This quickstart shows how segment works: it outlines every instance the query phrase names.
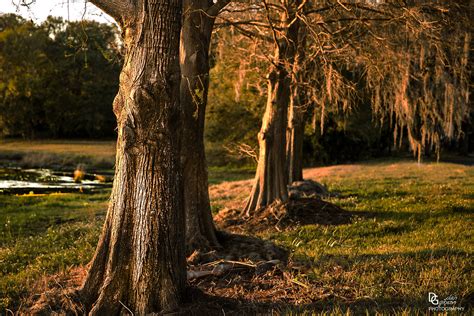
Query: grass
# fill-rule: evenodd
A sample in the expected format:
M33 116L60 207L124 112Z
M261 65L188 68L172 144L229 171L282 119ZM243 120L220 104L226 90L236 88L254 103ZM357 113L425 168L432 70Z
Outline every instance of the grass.
M469 307L474 293L473 257L474 167L457 164L439 163L419 164L407 161L377 161L355 165L344 165L306 170L305 177L322 182L339 195L330 200L354 213L356 218L352 223L337 226L308 225L281 232L262 233L259 237L271 240L292 250L291 260L307 269L299 277L299 281L314 285L319 295L313 298L320 310L337 314L349 311L355 315L376 312L405 314L428 313L427 292L435 292L442 298L452 294L458 297L457 306ZM0 314L7 308L15 310L31 292L38 280L86 264L93 254L104 216L109 192L94 195L68 194L37 196L0 196ZM214 209L240 204L249 192L250 181L228 182L253 177L249 170L226 172L226 168L210 168L211 197ZM287 314L312 313L293 308Z
M411 162L381 162L366 164L328 167L308 170L305 176L325 183L332 192L339 192L339 196L331 201L354 213L358 218L350 224L328 227L315 225L307 226L284 233L273 233L264 237L272 239L292 250L294 258L310 265L312 270L304 277L318 281L326 292L335 295L332 303L344 303L357 313L370 309L371 314L378 310L417 308L426 313L428 292L433 292L444 298L450 295L457 295L459 306L466 306L473 297L474 274L472 260L474 241L472 229L474 214L474 168L455 164L419 164Z
M113 169L115 162L115 141L68 140L36 140L32 141L13 139L0 139L0 166L6 166L30 168L46 168L66 170L74 169L80 164L84 165L87 169L101 170L108 169ZM207 159L210 165L219 165L220 167L213 167L208 171L216 173L216 182L232 179L236 179L245 178L252 175L254 167L244 167L249 163L228 155L222 148L210 143L206 143L206 151ZM230 162L241 167L221 166Z
M37 140L33 141L23 140L10 140L0 139L0 148L1 152L18 153L26 153L37 152L55 154L71 154L93 156L100 159L101 158L109 159L114 157L115 153L115 141L100 141L78 140Z
M84 166L87 170L109 170L113 168L115 160L115 141L91 141L69 140L65 141L53 140L34 141L18 140L4 140L0 139L0 165L16 167L19 166L25 168L49 168L57 170L73 170L80 164Z
M71 266L82 265L89 261L95 248L105 212L108 193L93 195L65 194L55 194L40 196L16 196L0 195L0 223L1 227L0 242L0 311L10 308L18 307L21 299L31 294L28 290L34 287L35 282L44 276L54 274L66 270Z

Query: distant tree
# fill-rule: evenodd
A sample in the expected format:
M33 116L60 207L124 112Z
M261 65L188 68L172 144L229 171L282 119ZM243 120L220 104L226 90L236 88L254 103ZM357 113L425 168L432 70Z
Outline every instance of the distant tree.
M241 34L223 26L220 22L214 35L214 41L212 47L212 56L213 66L210 73L211 82L208 109L206 113L206 125L205 136L214 163L224 165L230 163L248 164L253 163L249 156L239 150L239 145L254 150L258 143L255 136L258 132L266 98L266 83L258 70L267 65L255 59L256 54L248 53L256 50L256 43L243 40ZM229 122L232 122L232 128L229 128Z
M463 26L467 25L469 8L461 1L412 2L396 1L365 1L345 2L321 1L317 2L263 1L245 5L241 3L235 5L234 15L229 14L222 17L223 22L252 40L259 40L268 52L269 43L275 43L278 48L269 58L268 103L259 137L260 149L256 180L246 208L247 216L253 210L287 198L288 178L282 167L286 159L279 148L296 148L301 146L302 133L288 135L290 142L287 147L286 128L286 114L291 102L301 101L318 109L310 112L320 114L321 129L323 129L326 115L333 109L339 109L344 112L350 111L362 94L371 95L371 103L375 116L388 121L395 131L395 140L404 130L414 152L419 154L427 144L435 144L438 148L442 139L454 137L459 134L461 123L468 114L468 56L470 37L468 32L463 31ZM289 30L303 24L308 35L305 41L299 41ZM298 45L304 45L305 58L296 69L294 61ZM292 97L291 91L302 97ZM286 152L299 153L299 149ZM289 168L296 163L290 161ZM352 79L359 79L363 85ZM275 73L274 69L283 71Z
M90 21L74 22L65 22L61 19L50 17L39 26L14 15L2 15L0 19L3 25L0 31L0 67L1 71L0 90L0 133L5 136L30 138L39 137L109 137L114 134L114 125L113 112L107 104L111 103L118 86L118 77L120 61L117 33L113 26Z
M55 62L54 72L45 80L49 83L47 87L48 97L45 101L45 111L47 111L48 125L54 137L110 137L114 135L115 121L110 105L118 88L118 82L119 68L122 62L117 39L118 33L114 26L91 21L69 22L64 22L54 25L55 21L47 20L41 27L49 29L54 39L54 46L48 48L47 52L51 60Z
M43 86L43 79L51 69L45 50L51 42L46 32L33 24L17 16L8 14L0 16L0 124L1 134L19 135L23 137L34 137L37 132L45 129L45 116L42 104L45 97Z

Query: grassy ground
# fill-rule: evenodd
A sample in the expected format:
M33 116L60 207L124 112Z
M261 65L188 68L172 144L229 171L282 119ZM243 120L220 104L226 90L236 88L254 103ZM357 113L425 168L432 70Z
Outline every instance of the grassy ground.
M401 161L336 166L306 170L305 176L326 184L331 191L340 193L330 201L354 213L356 218L352 223L338 226L307 225L281 232L274 231L260 234L261 238L269 239L292 250L291 260L307 268L300 276L299 281L314 287L314 301L324 310L335 308L343 312L349 308L355 315L367 311L410 313L418 311L424 314L428 310L427 292L435 292L442 298L452 294L458 297L457 306L468 307L468 302L473 299L474 285L472 257L474 249L472 228L474 205L474 167L447 163L423 164ZM108 192L94 195L72 194L37 196L0 196L0 315L6 308L17 309L24 299L39 290L38 282L49 275L68 272L75 267L84 265L90 260L98 238L106 207ZM240 206L248 193L251 181L219 182L252 177L248 170L240 174L236 169L227 175L223 168L210 168L211 197L214 209ZM288 312L295 313L294 307Z
M36 140L32 141L24 140L10 140L0 139L0 166L7 166L31 168L48 168L66 170L75 169L79 164L83 165L86 169L98 170L113 169L115 161L115 141L66 140ZM206 143L206 154L209 165L225 165L231 162L232 164L241 166L247 164L244 160L229 156L221 147L211 143ZM238 179L247 178L249 169L241 168L214 167L212 171L216 174L216 181L224 180L230 177Z
M466 306L474 297L474 282L473 263L474 239L472 228L474 216L474 167L447 163L418 164L410 161L378 161L363 164L326 167L306 170L305 178L319 181L325 184L331 192L337 192L339 196L328 200L355 214L355 220L350 224L335 226L309 225L281 232L262 233L259 237L272 240L292 251L292 259L308 268L301 276L301 280L318 287L315 301L319 301L321 309L336 305L345 310L349 307L355 314L378 311L406 313L426 313L428 308L428 292L433 292L444 298L450 295L458 296L458 306ZM214 208L241 208L251 186L251 181L240 181L211 187Z
M65 153L63 154L89 155L98 158L113 158L115 154L115 141L98 141L66 140L68 141L60 140L37 140L33 141L21 140L5 140L0 139L0 151L3 152L26 153L37 152L57 154Z
M0 139L0 166L18 166L28 168L50 168L58 170L73 170L80 164L89 170L97 170L112 169L115 161L115 141L109 141L51 140L25 141L27 140L4 140Z

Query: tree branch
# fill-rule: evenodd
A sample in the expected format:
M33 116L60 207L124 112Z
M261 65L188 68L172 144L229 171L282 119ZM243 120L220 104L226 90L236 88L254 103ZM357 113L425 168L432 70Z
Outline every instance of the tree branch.
M219 0L214 4L206 11L207 15L211 16L211 17L215 18L224 7L232 1L230 0Z
M135 10L135 5L129 0L87 0L102 10L113 18L121 25L122 25L126 18L130 17Z

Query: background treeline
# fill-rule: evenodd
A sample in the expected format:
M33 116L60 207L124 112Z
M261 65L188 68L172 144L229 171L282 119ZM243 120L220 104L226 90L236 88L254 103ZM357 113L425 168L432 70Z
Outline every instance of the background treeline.
M38 25L12 14L0 15L0 135L11 137L34 138L95 138L114 137L115 120L111 105L118 88L118 78L121 66L117 31L114 26L90 21L66 22L59 18L50 18Z
M12 14L0 15L0 136L32 139L45 138L116 138L115 119L112 109L112 103L118 88L118 79L122 61L119 35L116 26L89 21L71 22L51 17L39 25ZM260 65L244 65L247 61L238 53L235 46L224 45L225 32L220 32L212 44L209 101L206 117L205 135L209 164L214 165L225 165L229 162L243 164L253 163L251 156L257 152L257 137L266 100L266 86L260 72L247 70ZM409 152L409 145L406 139L395 145L391 125L387 122L375 119L370 106L371 98L359 98L352 103L350 112L327 109L322 125L320 113L307 113L303 150L305 165L341 163L369 158ZM462 136L458 140L444 143L443 148L466 154L474 151L472 119L464 122ZM349 72L348 79L361 80ZM432 154L427 148L426 155Z

